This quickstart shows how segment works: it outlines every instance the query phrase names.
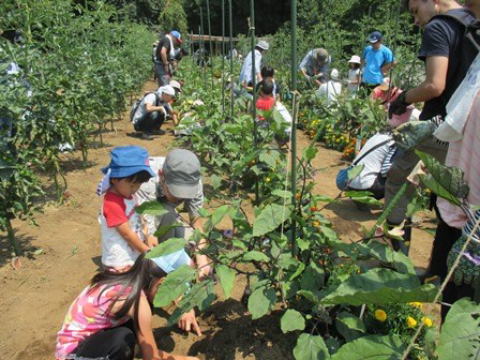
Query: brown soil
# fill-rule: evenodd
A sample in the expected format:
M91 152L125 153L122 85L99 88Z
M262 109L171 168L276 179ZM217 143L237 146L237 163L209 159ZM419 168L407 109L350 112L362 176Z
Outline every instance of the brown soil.
M0 306L2 310L0 334L0 359L17 360L32 359L41 360L52 359L56 334L70 303L98 269L100 251L99 230L97 217L100 201L95 194L95 189L100 177L100 168L108 163L109 152L113 146L132 144L146 147L151 154L157 156L166 154L174 139L170 133L148 141L126 136L132 130L126 112L124 118L114 124L117 130L103 134L105 146L89 151L90 166L81 168L78 153L65 155L66 176L68 183L68 197L64 204L51 203L36 218L38 227L19 221L14 222L16 236L26 253L20 269L15 270L10 266L9 254L6 237L0 237L0 277L1 285ZM221 299L202 315L200 321L204 333L202 337L183 333L174 328L165 328L165 312L154 318L154 327L159 346L166 351L195 355L203 359L229 360L240 359L290 359L295 337L283 335L279 328L278 313L253 322L241 300L245 281L240 281L232 299L225 301ZM355 241L361 237L361 226L371 227L379 211L368 212L359 211L351 201L345 201L327 206L325 212L345 241ZM334 181L336 173L343 165L338 152L320 147L313 164L317 168L315 192L335 197L338 193ZM422 230L414 229L411 255L416 265L422 267L427 264L432 236ZM299 133L299 152L310 142L304 134ZM148 82L143 90L151 90L156 86L153 82Z

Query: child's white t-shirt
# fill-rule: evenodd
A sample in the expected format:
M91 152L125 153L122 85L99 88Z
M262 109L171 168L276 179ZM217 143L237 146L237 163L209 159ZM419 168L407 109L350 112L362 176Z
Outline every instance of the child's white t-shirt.
M111 192L107 192L104 197L102 206L102 210L99 217L99 221L101 226L102 250L102 264L105 266L120 269L133 265L140 253L129 245L125 239L121 236L116 227L127 222L132 230L144 241L145 239L142 229L140 217L135 211L137 204L135 198L126 198Z
M351 92L353 91L354 92L358 90L358 84L360 73L360 69L349 69L348 74L348 91Z

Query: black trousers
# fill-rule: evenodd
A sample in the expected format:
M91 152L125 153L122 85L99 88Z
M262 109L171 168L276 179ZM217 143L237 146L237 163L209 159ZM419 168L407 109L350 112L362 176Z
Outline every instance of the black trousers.
M152 132L160 129L165 120L165 115L163 112L156 111L148 113L142 118L137 121L134 125L135 131L148 132Z
M437 208L435 208L439 222L436 232L433 244L432 254L427 276L431 276L438 275L443 281L446 277L448 272L447 259L449 253L454 243L461 237L462 233L460 229L451 227L446 223L444 222L439 213ZM443 302L451 304L464 297L468 297L472 298L474 294L474 290L471 286L466 284L458 285L452 282L449 282L442 295ZM442 305L441 310L442 321L444 321L450 307Z
M117 327L102 331L92 335L80 343L75 353L76 358L84 360L108 359L111 360L133 360L136 341L135 333L129 325L134 325L127 323L127 325Z

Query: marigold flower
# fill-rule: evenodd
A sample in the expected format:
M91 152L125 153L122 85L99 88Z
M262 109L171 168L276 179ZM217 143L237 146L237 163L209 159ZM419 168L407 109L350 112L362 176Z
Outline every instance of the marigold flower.
M417 326L417 322L413 317L409 316L408 316L406 320L407 325L409 328L413 328Z
M428 317L422 317L422 321L425 326L428 327L432 327L433 325L433 324L432 320Z
M387 318L387 315L385 311L381 309L376 309L374 313L375 319L381 322L385 322Z
M410 302L407 304L413 307L416 307L420 309L421 309L422 305L422 303L420 302Z

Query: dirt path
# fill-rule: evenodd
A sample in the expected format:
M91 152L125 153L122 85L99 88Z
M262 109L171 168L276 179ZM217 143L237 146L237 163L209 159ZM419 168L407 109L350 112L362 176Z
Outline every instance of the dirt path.
M0 236L0 279L1 285L0 306L2 310L0 334L0 360L52 359L56 334L71 301L87 283L98 267L100 250L99 226L96 218L101 200L95 195L96 185L101 175L99 169L109 162L109 152L113 146L132 144L146 147L153 156L161 156L166 154L174 139L170 132L149 142L126 136L131 130L127 112L122 120L114 124L117 131L104 134L105 147L89 151L89 158L92 163L90 167L79 169L78 154L67 155L66 160L69 170L66 174L70 196L64 205L48 205L44 213L37 216L38 228L18 221L14 225L17 237L29 256L22 259L22 269L13 271L8 261L7 240ZM199 337L163 327L166 321L164 316L156 316L154 320L155 332L160 347L165 350L198 355L202 359L234 360L239 359L289 359L294 338L280 334L277 315L254 321L245 314L245 306L238 301L243 288L236 286L234 300L219 301L199 319L205 335ZM344 240L350 241L360 238L362 226L371 226L378 214L361 212L349 201L327 206L325 211ZM338 193L334 183L335 174L342 165L339 152L320 148L313 165L318 169L315 191L333 197ZM415 230L412 255L417 266L425 266L428 259L431 237L423 231ZM299 132L299 150L307 145L309 140ZM155 89L155 83L148 82L143 90Z

